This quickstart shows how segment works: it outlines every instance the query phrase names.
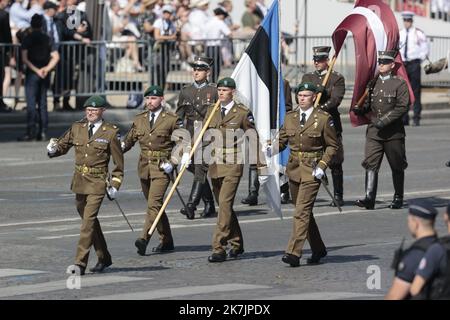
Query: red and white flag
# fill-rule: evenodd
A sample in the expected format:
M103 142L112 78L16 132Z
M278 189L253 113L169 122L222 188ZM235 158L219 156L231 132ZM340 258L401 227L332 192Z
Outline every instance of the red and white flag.
M390 7L381 0L357 0L352 11L338 26L333 33L332 38L336 56L338 55L347 35L348 31L352 33L354 38L356 62L354 90L352 100L352 108L356 103L362 97L369 81L374 78L377 72L377 65L378 51L393 50L398 50L399 36L399 31L396 19ZM397 70L393 71L407 82L410 94L410 103L414 104L414 95L404 66L400 54L397 54L395 61ZM350 118L353 126L358 126L370 123L366 117L357 116L352 112L350 112Z

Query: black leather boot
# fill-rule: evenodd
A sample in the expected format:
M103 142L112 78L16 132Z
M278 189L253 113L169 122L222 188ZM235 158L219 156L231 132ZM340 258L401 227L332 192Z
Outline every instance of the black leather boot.
M378 178L378 172L371 170L366 170L366 176L365 183L366 195L364 199L356 201L355 205L366 208L371 210L374 209L377 190Z
M258 177L257 168L250 167L249 174L249 193L247 197L241 200L241 203L246 204L253 206L258 204L258 194L260 185L259 184Z
M404 188L404 171L393 171L392 174L393 182L395 191L393 200L389 207L392 209L398 209L402 208L403 204Z
M337 169L336 172L332 172L332 176L334 192L334 197L339 206L341 207L344 205L343 196L343 174L342 170L338 171ZM335 207L335 203L332 201L329 206Z
M186 215L188 219L192 220L193 218L194 220L196 208L200 201L202 193L203 185L201 182L197 181L194 180L189 198L186 208L181 209L180 211L181 213Z
M288 182L281 185L280 189L281 195L281 204L288 204L290 201L289 184Z
M447 161L445 165L448 167L450 167L450 160L448 161Z
M213 216L216 214L214 198L208 181L207 179L203 185L202 199L205 203L205 207L202 213L201 212L201 217L205 218L208 217Z

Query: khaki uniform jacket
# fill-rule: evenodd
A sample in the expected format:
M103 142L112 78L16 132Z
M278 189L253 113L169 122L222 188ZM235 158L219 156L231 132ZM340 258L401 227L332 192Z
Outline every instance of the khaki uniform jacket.
M111 156L116 167L112 170L111 185L117 189L119 189L123 179L124 169L124 160L122 151L120 145L120 133L118 127L104 121L92 137L88 139L88 121L84 119L71 125L71 127L62 137L58 139L56 153L48 155L52 158L66 154L73 145L75 152L75 170L71 185L71 190L77 194L105 194L106 188L106 182L108 171L108 166Z
M176 113L181 120L186 121L185 127L191 134L193 137L194 129L195 122L201 122L204 120L208 107L216 102L218 98L217 88L215 84L209 84L209 83L199 89L193 84L183 87L180 93L177 105Z
M169 161L173 162L171 156L172 150L176 143L171 140L173 132L177 129L182 128L182 123L175 114L163 109L156 120L151 130L150 127L149 110L145 111L136 115L132 126L124 138L124 153L131 149L137 141L139 143L141 150L138 165L138 174L141 179L157 178L165 177L165 173L160 167L161 161Z
M327 84L321 98L319 105L322 110L328 112L332 116L334 123L335 129L338 134L342 133L342 127L339 110L338 109L344 97L345 93L345 80L343 76L338 72L332 71ZM321 86L325 76L320 74L316 71L305 74L302 79L302 82L310 82L318 86Z
M367 125L366 137L377 140L386 140L401 139L405 137L405 131L402 119L403 115L408 111L410 100L409 92L407 84L405 80L396 76L391 76L388 80L382 80L379 76L376 82L373 91L365 102L362 108L369 109L373 112L372 123ZM380 119L385 125L382 129L378 129L372 124Z
M336 132L332 117L327 113L319 109L314 109L303 128L300 125L300 109L286 113L285 121L279 133L279 148L282 152L289 144L290 150L290 154L286 169L289 179L298 183L306 181L310 181L314 180L312 173L312 161L316 161L317 166L325 170L329 164L331 159L336 152L338 147Z
M244 131L251 129L255 129L255 125L253 115L249 109L243 105L236 102L233 106L222 120L221 114L221 106L219 104L207 129L219 129L223 138L223 146L214 145L215 150L218 163L213 163L209 165L209 176L212 178L221 178L227 176L242 176L243 171L242 148L243 139L238 139L235 142L231 134L240 129ZM205 120L207 119L215 106L211 106L208 110ZM235 160L241 158L241 164L237 164ZM228 156L234 163L227 163ZM230 141L226 141L228 131Z

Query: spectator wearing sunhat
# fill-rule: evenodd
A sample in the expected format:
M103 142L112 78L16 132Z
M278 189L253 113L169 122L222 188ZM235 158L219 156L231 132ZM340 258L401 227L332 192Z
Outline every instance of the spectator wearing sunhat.
M110 199L114 199L123 181L124 167L123 155L120 144L120 132L117 126L107 122L102 118L108 103L100 96L92 96L84 102L85 118L76 122L58 139L52 139L47 147L48 156L52 158L64 155L74 146L75 164L74 173L71 185L71 189L75 196L76 208L82 220L80 234L74 263L79 269L80 274L84 275L88 262L90 249L93 245L99 261L89 271L96 272L101 272L112 264L112 259L109 251L97 217L102 202L107 192ZM108 167L111 158L115 164L110 176Z
M307 259L307 264L318 264L322 258L328 254L313 215L314 203L326 170L337 151L338 145L336 132L332 116L318 108L313 107L318 89L316 85L310 82L302 82L295 90L295 97L299 107L292 111L286 113L284 123L280 130L278 140L272 142L272 146L265 147L268 157L289 147L290 153L286 173L289 178L289 184L295 209L293 217L293 229L282 261L292 267L299 267L304 245L307 239L313 255Z
M122 143L122 148L124 153L128 152L137 142L140 146L140 157L138 165L138 173L143 193L147 203L147 213L142 231L135 243L139 255L144 256L150 239L148 232L156 218L163 203L165 194L170 182L173 169L179 159L171 156L175 143L172 139L174 132L183 126L182 121L178 119L177 115L168 111L163 107L164 93L160 86L153 85L145 90L144 95L146 110L135 116L132 127L126 135ZM167 216L164 212L156 227L160 237L160 242L158 246L153 248L153 252L158 253L174 251L174 243L169 222ZM190 162L187 144L181 161L182 165Z
M218 97L216 85L208 82L211 66L213 63L213 59L205 56L196 56L193 62L189 63L193 69L192 73L194 82L182 88L178 100L176 112L180 119L185 122L185 127L190 133L192 145L196 136L201 129L201 124L204 122L206 113L208 108L217 101ZM186 215L188 219L194 219L196 209L201 199L205 204L204 210L201 214L202 218L210 217L216 213L213 195L207 178L208 166L204 163L193 163L187 169L194 174L194 178L188 202L186 207L180 210L182 214Z
M421 112L422 108L421 103L421 62L426 59L429 53L429 47L427 38L424 32L413 25L414 12L404 11L402 14L404 24L404 28L400 32L400 37L399 44L401 56L403 61L414 93L415 101L413 107L413 126L420 126ZM409 125L409 116L407 112L402 120L405 125Z
M410 288L413 281L420 262L428 248L437 240L436 232L434 227L436 217L438 213L429 199L413 199L408 202L408 213L407 222L408 228L415 241L409 248L405 250L401 247L396 251L392 265L395 271L394 279L385 299L390 300L405 300L410 298Z

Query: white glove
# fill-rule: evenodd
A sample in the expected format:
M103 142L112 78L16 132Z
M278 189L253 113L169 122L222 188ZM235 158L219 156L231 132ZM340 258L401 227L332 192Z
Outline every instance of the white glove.
M189 153L183 153L181 160L181 165L184 166L182 165L186 166L190 165L191 161L191 159Z
M51 139L47 146L47 149L48 153L52 154L56 153L57 149L57 142L55 140Z
M121 148L123 152L125 148L125 143L123 140L121 143Z
M270 176L264 175L259 175L258 177L258 181L261 187L263 185L268 181L269 177Z
M313 176L319 180L321 180L324 175L324 171L319 167L315 167L317 168L314 170L313 169L312 176Z
M166 174L170 174L172 172L173 168L172 164L168 162L165 162L161 163L160 167L163 169Z
M263 149L267 157L272 157L273 149L272 145L265 144L263 147Z
M110 186L110 187L107 188L107 192L109 196L110 199L115 199L116 195L118 191L115 187Z

